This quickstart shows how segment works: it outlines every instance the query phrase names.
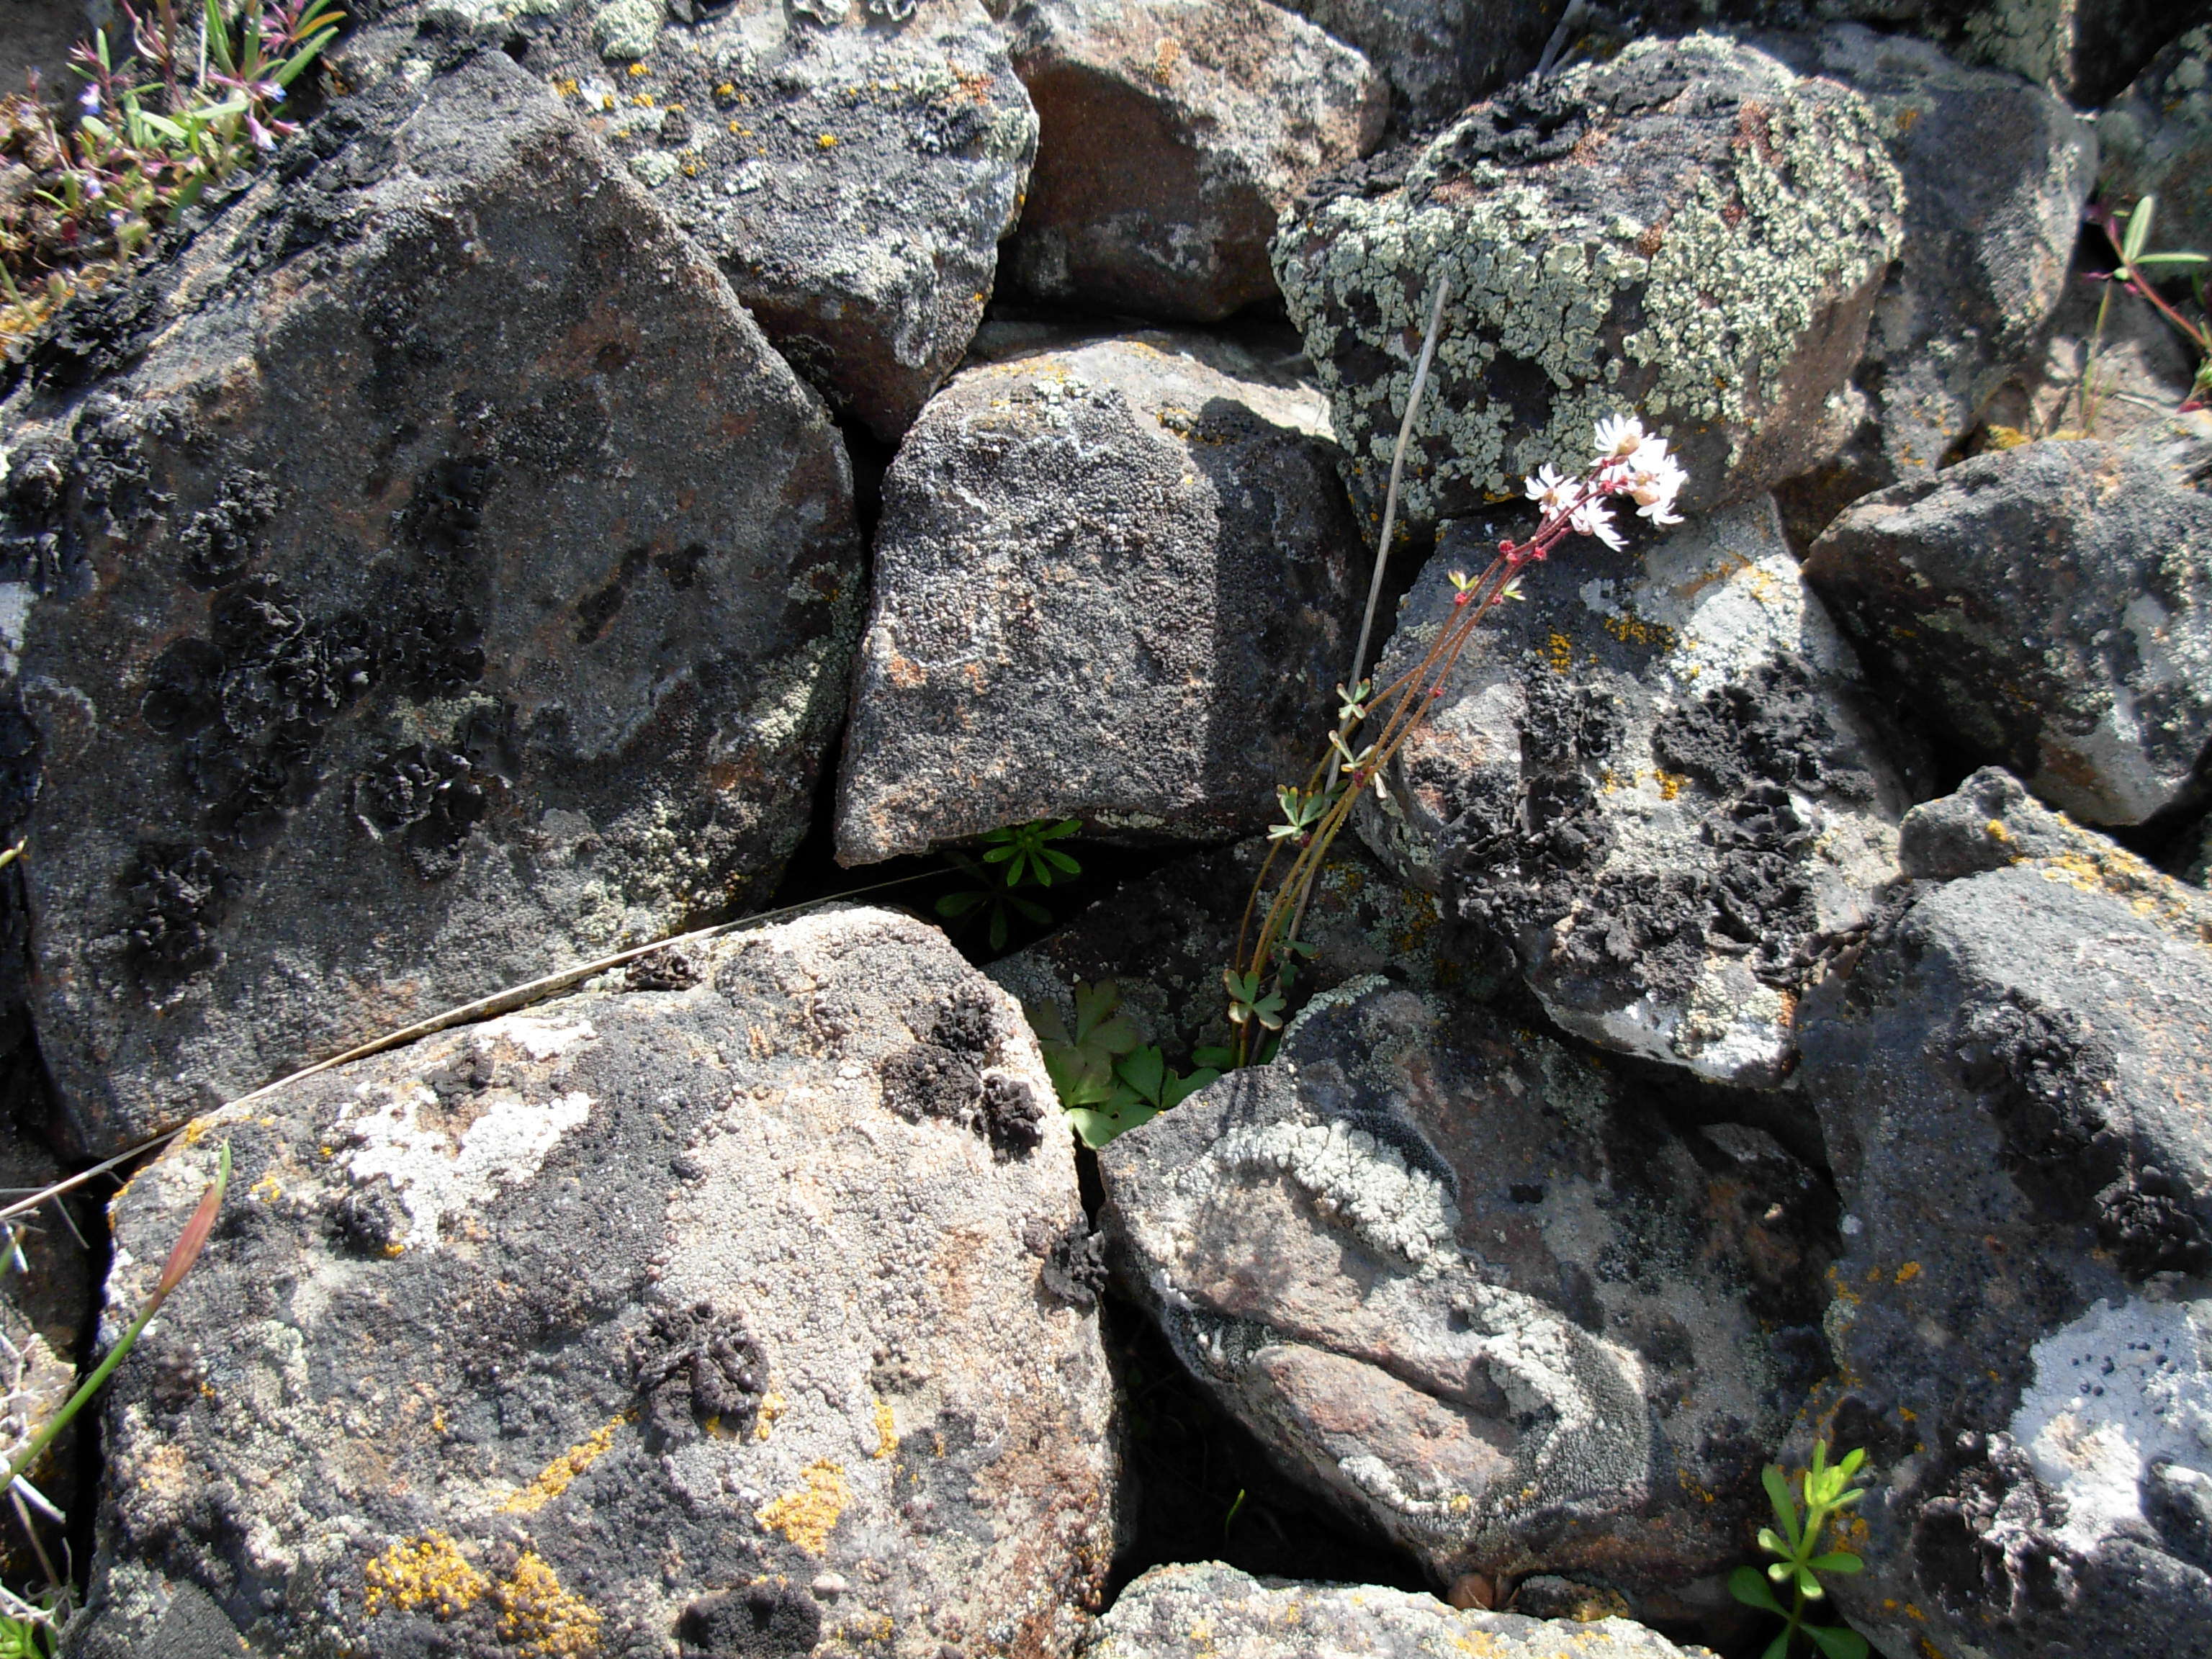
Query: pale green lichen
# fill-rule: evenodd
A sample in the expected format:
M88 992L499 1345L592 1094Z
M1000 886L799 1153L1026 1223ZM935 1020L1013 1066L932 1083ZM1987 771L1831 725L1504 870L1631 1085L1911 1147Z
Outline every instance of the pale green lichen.
M1692 170L1657 226L1569 201L1547 183L1588 184L1579 168L1538 173L1487 160L1453 162L1457 128L1439 136L1394 194L1376 200L1341 196L1285 228L1273 248L1277 276L1322 382L1355 471L1376 479L1388 465L1435 280L1445 276L1452 289L1437 352L1437 380L1414 428L1420 453L1408 470L1405 505L1411 521L1433 520L1439 501L1496 495L1547 461L1578 465L1595 420L1629 403L1667 428L1694 423L1723 428L1739 459L1797 354L1836 301L1873 283L1900 248L1903 186L1864 100L1829 83L1800 82L1770 59L1719 40L1632 46L1610 71L1659 52L1741 82L1748 68L1766 89L1744 101L1739 137L1722 158ZM1535 368L1552 388L1547 416L1537 428L1482 389L1502 359ZM1570 97L1601 70L1583 65L1566 73ZM1385 376L1367 372L1377 350L1395 364Z
M644 58L653 45L661 28L664 9L661 0L607 0L592 11L591 28L593 45L605 62L624 62Z

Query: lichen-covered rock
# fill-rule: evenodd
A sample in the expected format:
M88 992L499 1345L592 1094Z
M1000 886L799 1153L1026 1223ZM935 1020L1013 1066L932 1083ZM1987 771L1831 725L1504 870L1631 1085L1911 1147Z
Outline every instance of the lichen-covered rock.
M886 441L898 439L971 341L994 286L999 240L1014 226L1036 143L1036 118L1009 61L1006 36L975 0L737 0L737 4L665 7L658 0L615 0L615 7L555 0L478 23L477 33L526 46L526 63L606 142L671 216L718 260L740 298L781 351L836 407ZM352 47L353 55L401 62L413 51L413 13L402 13L374 46Z
M1505 1613L1457 1610L1427 1595L1378 1587L1255 1578L1231 1567L1211 1563L1157 1567L1127 1586L1085 1643L1083 1659L1319 1659L1321 1656L1376 1656L1382 1659L1668 1659L1706 1654L1705 1648L1680 1649L1655 1632L1623 1619L1561 1623Z
M1049 1130L1049 1085L1013 1005L915 921L850 908L724 939L587 991L337 1070L201 1121L117 1201L110 1322L144 1292L227 1142L236 1161L230 1200L208 1251L114 1379L106 1408L111 1463L91 1603L71 1650L87 1659L185 1652L564 1655L841 1651L1064 1655L1102 1593L1114 1538L1109 1382L1093 1313L1068 1305L1044 1275L1056 1243L1086 1231L1068 1136ZM179 1639L198 1624L222 1637L202 1650Z
M1650 546L1618 552L1574 539L1522 578L1523 603L1503 605L1477 629L1424 728L1403 746L1358 821L1367 841L1401 876L1441 892L1446 913L1528 983L1563 1027L1604 1047L1661 1060L1718 1082L1764 1086L1779 1080L1791 1062L1794 1008L1825 937L1853 926L1893 871L1894 823L1905 802L1855 696L1857 667L1790 556L1770 497L1686 524ZM1481 569L1508 523L1461 520L1449 526L1407 601L1377 674L1382 683L1415 667L1454 609L1450 572Z
M1851 507L1814 544L1804 571L1868 659L1910 690L1919 714L1976 759L2005 766L2053 805L2093 823L2136 824L2185 797L2212 732L2212 507L2203 479L2212 465L2212 417L2198 415L2127 446L2092 440L2043 441L1978 456L1935 477L1897 484Z
M2179 29L2203 18L2203 0L1920 0L1921 27L1956 43L1964 56L2044 83L2079 106L2094 106L2112 98ZM1888 0L1874 0L1875 21L1894 15Z
M1533 68L1566 4L1565 0L1287 0L1291 9L1359 50L1387 79L1393 94L1393 120L1402 129L1424 130L1451 119L1472 100Z
M1565 1571L1641 1599L1721 1570L1741 1556L1741 1531L1759 1504L1758 1473L1820 1370L1820 1183L1765 1134L1736 1125L1682 1137L1632 1097L1607 1066L1479 1006L1365 980L1318 997L1287 1032L1273 1064L1237 1072L1109 1144L1100 1154L1109 1261L1124 1291L1152 1311L1186 1364L1301 1478L1404 1545L1437 1579Z
M1834 1443L1869 1449L1868 1492L1850 1538L1869 1571L1831 1585L1840 1611L1896 1659L1937 1649L2025 1659L2077 1653L2087 1631L2104 1652L2139 1659L2196 1651L2212 1621L2212 1302L2203 1288L2212 1272L2212 946L2202 895L2162 879L2118 848L2028 811L1987 773L1907 832L1917 869L1973 869L2015 845L2033 850L2014 865L1916 886L1805 1006L1797 1085L1818 1110L1845 1212L1826 1324L1837 1370L1806 1419Z
M1833 453L1855 422L1839 398L1863 347L1873 303L1901 240L1902 185L1865 100L1828 81L1800 79L1765 52L1703 34L1680 41L1638 41L1612 60L1516 84L1440 133L1380 195L1350 187L1286 214L1273 252L1278 279L1328 392L1358 503L1376 520L1437 280L1451 284L1433 373L1408 448L1403 507L1414 532L1480 507L1544 462L1580 461L1596 418L1632 408L1668 433L1690 473L1686 507L1746 496L1804 471Z
M1877 302L1866 356L1854 378L1868 400L1869 420L1836 460L1784 494L1785 512L1803 520L1806 542L1850 501L1904 478L1929 476L1968 433L1998 387L2031 364L2062 296L2080 231L2081 209L2095 177L2098 131L2049 92L2005 73L1961 67L1929 43L1844 24L1807 37L1762 37L1760 44L1802 73L1837 80L1866 98L1906 188L1903 251Z
M1214 320L1276 293L1267 252L1280 212L1307 178L1365 155L1381 140L1388 89L1358 53L1293 14L1259 0L1044 0L1022 10L1014 60L1041 123L1038 155L1011 254L1013 274L1030 292L1053 300L1176 319Z
M857 627L860 556L847 459L835 430L722 282L533 78L494 52L412 90L399 76L329 114L289 165L231 206L170 265L152 267L64 331L11 404L0 558L38 591L21 649L23 697L44 751L24 869L35 927L40 1046L84 1145L109 1152L362 1040L772 888L803 831Z
M1085 343L1064 333L1018 327L986 331L986 353L933 400L889 470L876 544L872 608L858 665L838 802L837 857L866 863L1036 817L1075 817L1109 837L1212 839L1255 832L1269 820L1277 781L1308 770L1334 712L1328 689L1344 674L1364 552L1338 486L1323 401L1289 362L1190 334L1138 334Z
M2105 196L2116 205L2130 205L2146 196L2155 195L2151 249L2212 252L2212 23L2187 31L2161 52L2123 95L2099 116L2098 129L2104 161L2100 180Z

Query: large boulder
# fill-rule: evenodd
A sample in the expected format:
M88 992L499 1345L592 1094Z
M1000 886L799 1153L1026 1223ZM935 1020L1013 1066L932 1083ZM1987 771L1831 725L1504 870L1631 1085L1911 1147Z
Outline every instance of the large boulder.
M1832 455L1853 423L1841 394L1863 350L1875 298L1900 244L1903 189L1872 112L1858 95L1823 79L1801 79L1765 52L1702 33L1684 40L1638 41L1612 60L1524 82L1472 110L1413 157L1396 182L1386 168L1286 215L1273 248L1276 275L1328 392L1361 508L1377 516L1437 281L1450 283L1432 378L1412 434L1403 493L1407 523L1418 536L1439 520L1474 512L1545 462L1579 462L1595 419L1630 407L1668 432L1690 474L1686 507L1748 497Z
M1267 252L1280 211L1310 176L1363 156L1382 139L1388 90L1357 52L1265 0L1044 0L1022 10L1014 60L1041 123L1038 154L1011 255L1013 274L1026 289L1043 298L1175 319L1212 321L1276 294Z
M976 0L745 0L714 5L653 0L417 0L387 21L380 41L349 49L405 66L416 22L507 44L610 143L636 179L716 260L769 338L835 406L885 441L896 441L968 347L994 288L998 245L1017 219L1036 143L1037 120L1009 60L1006 35Z
M1841 82L1866 98L1906 187L1903 249L1877 302L1866 356L1854 378L1868 400L1869 419L1841 456L1784 495L1809 539L1850 501L1904 478L1929 477L1970 431L1998 388L2034 362L2045 329L2063 295L2086 198L2095 178L2099 131L2048 91L2007 73L1963 67L1927 42L1842 24L1812 35L1761 37L1760 43L1799 71Z
M109 1152L368 1037L772 889L805 827L856 629L861 557L847 459L832 424L707 264L536 79L493 52L413 89L399 76L325 118L307 147L226 211L178 257L69 325L13 400L0 553L35 589L21 653L22 697L44 752L25 867L38 951L34 1003L42 1048L83 1146Z
M1344 676L1365 552L1337 484L1325 405L1291 360L1198 336L1160 333L1087 341L1048 330L987 331L985 354L933 401L886 476L870 619L860 651L840 786L836 853L848 864L871 862L1036 817L1075 817L1109 837L1214 839L1255 832L1269 821L1276 782L1307 771L1335 707L1328 689Z
M1761 1087L1780 1081L1792 1062L1795 1005L1827 937L1856 926L1893 872L1894 823L1906 803L1861 703L1855 659L1798 574L1769 497L1688 523L1647 547L1616 551L1577 538L1522 577L1523 602L1503 604L1477 629L1423 726L1401 749L1358 819L1366 840L1402 877L1440 892L1447 913L1473 933L1461 943L1523 975L1554 1021L1587 1041L1679 1066L1712 1081ZM1508 523L1463 520L1451 525L1408 596L1376 675L1384 683L1416 667L1455 607L1451 572L1480 570Z
M2105 161L2100 181L2114 205L2127 205L2155 194L2151 249L2212 252L2212 191L2204 182L2212 176L2212 22L2185 32L2164 49L2098 121Z
M1994 772L1907 820L1908 871L1957 878L1917 882L1806 1001L1797 1085L1819 1114L1845 1212L1826 1325L1837 1373L1808 1411L1808 1431L1871 1452L1852 1547L1867 1559L1864 1575L1831 1581L1839 1610L1895 1659L1936 1648L2021 1659L2079 1654L2086 1632L2114 1659L2191 1653L2212 1624L2212 1138L2204 1104L2212 1096L2212 940L2203 896L2037 808Z
M1568 0L1288 0L1292 9L1362 52L1387 79L1393 93L1393 121L1402 129L1425 130L1450 120L1471 101L1534 66Z
M1121 1285L1152 1313L1186 1364L1295 1474L1413 1552L1437 1583L1563 1572L1620 1592L1637 1609L1681 1613L1697 1583L1741 1559L1746 1527L1761 1505L1758 1474L1820 1370L1822 1184L1766 1134L1736 1124L1682 1135L1638 1100L1608 1066L1480 1006L1366 980L1317 997L1287 1032L1273 1064L1237 1072L1114 1141L1099 1154L1109 1260Z
M2126 445L2094 440L2041 441L1978 456L1934 477L1903 483L1852 506L1814 544L1804 572L1869 662L1910 691L1923 718L1976 760L2006 766L2048 801L2092 823L2136 824L2189 796L2212 731L2212 502L2203 482L2212 465L2212 417L2199 415Z
M805 1652L818 1642L890 1652L1067 1653L1102 1594L1115 1540L1110 1385L1093 1311L1072 1306L1053 1265L1086 1234L1070 1141L1018 1012L922 924L886 913L846 908L641 963L620 981L322 1075L198 1123L116 1203L110 1327L147 1291L227 1142L235 1162L229 1200L208 1251L118 1374L106 1404L110 1467L91 1601L71 1646L86 1659L202 1652L542 1655Z
M1507 1613L1457 1610L1429 1595L1374 1586L1259 1579L1217 1562L1157 1567L1128 1586L1095 1627L1083 1650L1085 1659L1319 1659L1321 1656L1389 1656L1390 1659L1461 1659L1475 1653L1487 1659L1668 1659L1706 1654L1705 1648L1679 1649L1656 1632L1623 1619L1559 1623Z

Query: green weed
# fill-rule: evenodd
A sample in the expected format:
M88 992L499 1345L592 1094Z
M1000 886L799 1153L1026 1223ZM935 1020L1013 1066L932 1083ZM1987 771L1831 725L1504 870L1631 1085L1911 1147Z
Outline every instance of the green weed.
M1863 1449L1850 1450L1836 1465L1826 1464L1826 1442L1814 1443L1810 1467L1802 1476L1802 1513L1790 1482L1778 1466L1768 1465L1761 1477L1779 1528L1761 1528L1757 1538L1760 1549L1778 1559L1763 1570L1748 1565L1736 1569L1729 1580L1730 1593L1741 1603L1782 1618L1785 1624L1765 1649L1762 1659L1787 1659L1795 1638L1802 1633L1825 1659L1867 1659L1869 1643L1857 1633L1840 1626L1809 1624L1806 1615L1826 1595L1820 1574L1855 1574L1863 1570L1863 1559L1847 1548L1823 1548L1823 1531L1835 1516L1865 1495L1850 1483L1866 1459ZM1787 1607L1776 1594L1776 1585L1791 1592Z

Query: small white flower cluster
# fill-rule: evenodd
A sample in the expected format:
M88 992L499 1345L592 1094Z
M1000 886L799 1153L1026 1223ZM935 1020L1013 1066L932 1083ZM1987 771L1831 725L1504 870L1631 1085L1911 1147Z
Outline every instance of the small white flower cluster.
M1624 495L1636 502L1638 514L1658 526L1681 522L1673 507L1687 474L1668 452L1667 440L1645 434L1639 421L1632 416L1608 416L1596 423L1595 460L1583 474L1565 477L1548 463L1524 483L1528 497L1539 504L1545 520L1538 536L1562 521L1572 532L1592 536L1614 550L1625 544L1612 522L1607 497Z

